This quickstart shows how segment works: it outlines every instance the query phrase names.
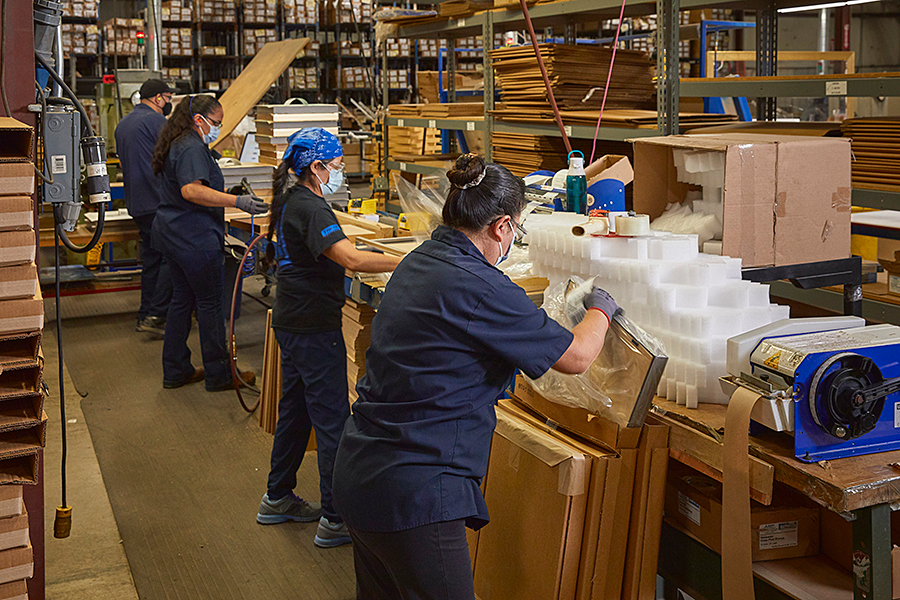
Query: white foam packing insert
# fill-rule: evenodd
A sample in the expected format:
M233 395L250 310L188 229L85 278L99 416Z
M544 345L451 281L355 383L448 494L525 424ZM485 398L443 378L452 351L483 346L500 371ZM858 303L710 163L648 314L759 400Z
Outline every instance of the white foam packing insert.
M534 274L549 279L551 290L573 275L586 279L597 275L596 283L610 293L633 320L664 344L670 359L657 392L671 400L693 406L698 402L727 404L728 399L719 387L718 378L726 374L727 339L789 316L789 307L770 304L768 285L744 281L741 277L741 259L699 253L696 236L653 232L652 236L631 238L613 237L574 237L570 228L585 221L585 217L568 213L557 213L552 215L530 215L527 221L529 252Z

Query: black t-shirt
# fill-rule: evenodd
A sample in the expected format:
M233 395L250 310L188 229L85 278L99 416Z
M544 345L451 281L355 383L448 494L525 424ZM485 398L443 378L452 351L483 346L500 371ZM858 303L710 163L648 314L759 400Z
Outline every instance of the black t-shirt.
M161 252L182 253L219 249L223 247L225 230L224 217L224 208L202 206L184 199L180 190L184 185L199 180L205 185L217 191L224 191L224 177L211 151L196 132L190 132L172 143L161 177L160 202L154 222L152 240L153 247Z
M335 243L346 238L332 210L323 199L304 186L295 186L288 194L278 228L278 282L272 322L273 328L297 333L313 333L341 329L341 309L345 302L344 281L345 269L321 254Z

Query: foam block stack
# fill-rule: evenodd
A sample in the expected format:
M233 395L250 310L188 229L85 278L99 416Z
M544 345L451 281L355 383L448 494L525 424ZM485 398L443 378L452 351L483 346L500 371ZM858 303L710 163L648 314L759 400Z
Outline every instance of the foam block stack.
M882 117L880 118L863 118L846 120L842 124L843 136L852 138L852 148L854 160L851 164L852 182L854 187L872 188L900 192L900 126L900 117Z
M571 226L584 222L584 217L565 213L550 215L532 215L528 217L529 249L534 274L548 279L552 288L574 274L585 279L597 275L596 284L608 291L633 320L663 343L670 358L658 391L659 395L694 407L698 402L727 403L728 398L720 389L718 378L725 375L726 342L728 338L789 316L789 307L769 304L769 286L741 280L741 259L698 253L697 236L666 234L635 238L613 237L576 237L571 234Z
M349 399L352 404L357 398L356 385L366 373L365 354L371 342L371 332L372 322L376 311L367 305L348 299L343 309L342 328L347 354L347 369L349 392Z

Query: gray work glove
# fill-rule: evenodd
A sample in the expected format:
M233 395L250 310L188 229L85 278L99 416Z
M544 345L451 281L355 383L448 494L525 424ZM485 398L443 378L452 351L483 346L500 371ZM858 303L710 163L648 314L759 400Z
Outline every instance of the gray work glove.
M621 309L613 298L604 290L594 285L591 292L584 296L583 303L585 309L596 309L602 311L610 321Z
M268 212L270 208L270 205L266 203L260 198L254 195L246 194L236 196L235 205L238 208L252 215L262 214Z

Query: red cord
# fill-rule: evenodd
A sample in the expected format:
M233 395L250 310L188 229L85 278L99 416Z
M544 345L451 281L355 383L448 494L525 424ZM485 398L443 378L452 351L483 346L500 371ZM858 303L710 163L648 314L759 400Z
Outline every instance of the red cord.
M615 37L607 80L603 95L599 116L593 140L591 155L589 165L594 162L597 141L599 134L599 130L605 106L616 54L621 27L624 16L624 11L626 0L623 0L621 8Z
M237 367L237 356L235 338L234 332L235 328L235 310L242 280L242 275L245 264L250 255L250 250L260 241L265 237L265 233L260 233L248 245L238 269L232 296L232 302L229 321L231 350L231 368L235 390L242 408L247 412L252 413L256 410L260 403L261 397L257 398L256 402L251 408L246 404L240 389L242 384L247 385L243 380Z

